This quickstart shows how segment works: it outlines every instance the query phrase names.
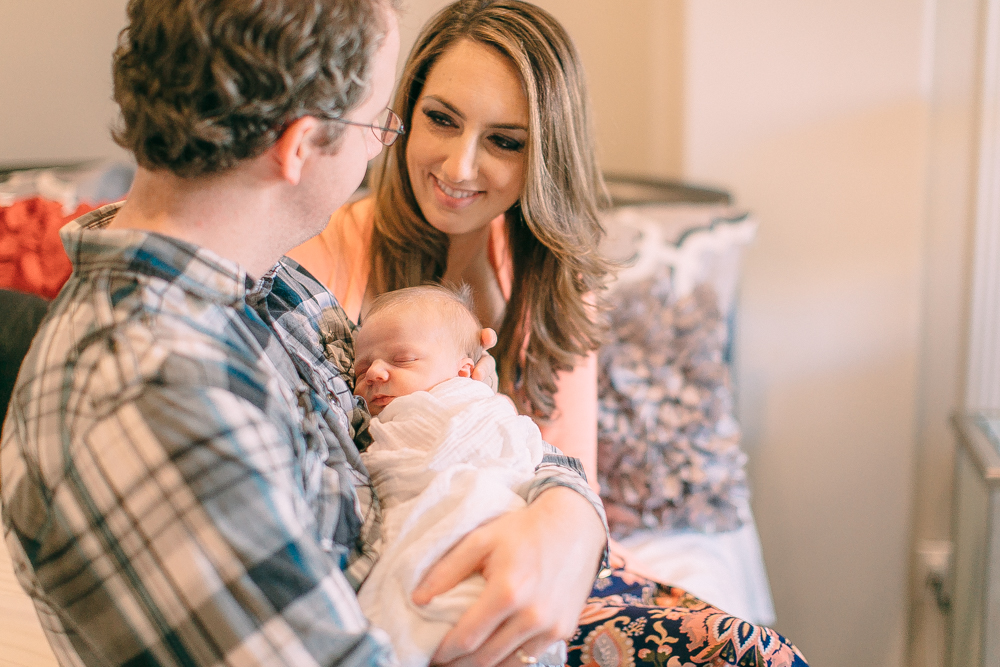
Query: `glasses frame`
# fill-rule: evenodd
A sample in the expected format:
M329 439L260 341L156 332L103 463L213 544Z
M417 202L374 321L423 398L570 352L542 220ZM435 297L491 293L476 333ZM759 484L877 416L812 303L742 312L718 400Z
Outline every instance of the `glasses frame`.
M390 108L385 109L390 115L390 121L393 117L398 121L399 125L398 129L388 127L384 127L375 123L362 123L341 118L329 118L328 120L354 126L370 128L378 141L387 147L392 145L399 137L406 133L406 129L401 118Z

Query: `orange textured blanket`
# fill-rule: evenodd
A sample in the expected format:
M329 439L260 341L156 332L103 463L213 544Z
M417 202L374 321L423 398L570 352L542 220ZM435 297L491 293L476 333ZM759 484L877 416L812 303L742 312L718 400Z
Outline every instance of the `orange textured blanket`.
M12 205L0 207L0 287L38 295L47 299L54 298L71 273L71 264L65 252L58 231L65 223L93 210L96 206L82 203L72 213L65 215L61 204L41 197L32 197L15 201Z

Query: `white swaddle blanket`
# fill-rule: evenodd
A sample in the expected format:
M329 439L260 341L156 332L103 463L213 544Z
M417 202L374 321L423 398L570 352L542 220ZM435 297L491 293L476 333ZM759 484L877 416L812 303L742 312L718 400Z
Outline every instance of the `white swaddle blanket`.
M402 667L425 667L445 634L483 590L484 580L476 574L420 608L411 601L412 592L430 566L471 530L504 512L524 507L526 490L542 457L541 435L530 418L518 415L511 401L496 394L484 383L466 378L454 378L429 390L394 399L371 423L374 442L362 455L383 508L383 542L380 556L357 596L368 619L392 636Z

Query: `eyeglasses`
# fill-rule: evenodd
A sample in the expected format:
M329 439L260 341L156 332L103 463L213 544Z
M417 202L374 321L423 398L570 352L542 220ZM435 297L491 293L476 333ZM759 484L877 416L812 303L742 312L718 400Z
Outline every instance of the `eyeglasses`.
M340 118L330 118L331 121L362 127L369 127L377 139L385 146L391 146L396 140L400 136L404 134L406 130L400 117L390 109L387 108L381 113L376 122L371 124L361 123Z

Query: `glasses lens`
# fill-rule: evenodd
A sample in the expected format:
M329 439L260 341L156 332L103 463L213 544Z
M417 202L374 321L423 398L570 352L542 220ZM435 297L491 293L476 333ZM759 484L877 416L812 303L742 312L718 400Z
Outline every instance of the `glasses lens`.
M396 113L390 109L387 109L387 121L385 127L389 128L397 135L403 132L402 126L403 126L401 118Z
M380 115L378 122L379 128L375 130L380 142L387 146L392 145L400 134L402 134L402 122L398 115L390 109L386 108Z

